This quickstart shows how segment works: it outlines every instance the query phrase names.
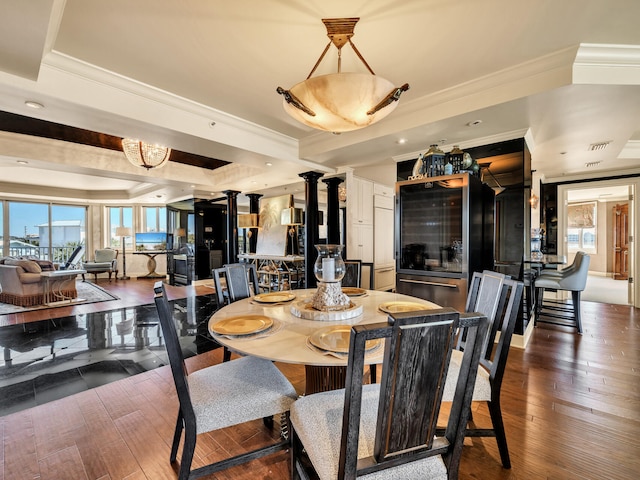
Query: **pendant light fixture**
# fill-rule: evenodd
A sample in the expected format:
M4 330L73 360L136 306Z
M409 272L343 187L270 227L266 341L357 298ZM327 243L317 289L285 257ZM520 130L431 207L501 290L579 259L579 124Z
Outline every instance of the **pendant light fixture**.
M141 167L148 170L152 168L162 168L169 160L171 149L162 145L152 144L135 139L122 139L122 146L125 156L129 162L135 166Z
M338 18L336 19L323 19L330 40L306 80L295 85L288 90L278 87L276 91L284 97L283 102L284 109L290 116L304 124L320 130L336 133L345 132L366 127L383 119L395 109L401 94L410 88L407 83L397 88L389 81L376 75L352 42L351 38L354 34L354 28L360 18ZM370 73L341 72L342 46L349 44ZM337 73L312 77L332 44L338 49Z

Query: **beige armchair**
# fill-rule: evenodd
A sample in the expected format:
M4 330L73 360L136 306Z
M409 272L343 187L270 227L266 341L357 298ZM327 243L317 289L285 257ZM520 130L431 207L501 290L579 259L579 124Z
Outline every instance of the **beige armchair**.
M97 282L97 275L100 273L109 273L109 281L111 281L112 275L115 271L115 277L117 280L118 270L118 263L117 261L118 251L110 248L103 249L96 249L95 252L93 261L89 261L82 263L82 269L86 271L87 274L94 274L94 282ZM85 281L85 274L82 273L83 281Z

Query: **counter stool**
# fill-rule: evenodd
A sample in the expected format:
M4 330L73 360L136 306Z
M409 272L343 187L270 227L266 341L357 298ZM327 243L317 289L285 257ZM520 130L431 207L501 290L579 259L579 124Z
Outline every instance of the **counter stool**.
M590 260L590 256L583 252L578 252L572 265L563 271L551 272L542 272L535 280L536 316L534 326L539 322L575 327L578 333L582 334L582 327L580 313L580 293L585 290ZM572 308L559 303L544 302L544 289L552 289L562 291L570 291L572 296Z

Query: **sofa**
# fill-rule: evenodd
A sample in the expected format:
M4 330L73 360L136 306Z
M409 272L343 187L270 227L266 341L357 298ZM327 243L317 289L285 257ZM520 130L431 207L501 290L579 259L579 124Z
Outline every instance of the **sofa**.
M45 280L41 275L42 271L55 270L55 265L51 262L44 260L8 257L0 258L0 302L26 307L40 305L45 302ZM59 287L60 293L71 298L77 298L76 278L67 278Z

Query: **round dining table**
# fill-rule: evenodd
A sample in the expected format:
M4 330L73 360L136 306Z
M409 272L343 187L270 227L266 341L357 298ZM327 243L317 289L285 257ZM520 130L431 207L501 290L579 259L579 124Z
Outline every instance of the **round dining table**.
M253 356L278 362L306 365L306 394L344 386L344 375L347 363L347 354L343 352L332 352L318 348L309 340L313 337L318 339L318 332L323 332L330 328L344 325L369 324L387 321L389 314L379 308L407 310L419 304L417 308L434 309L440 306L426 300L402 294L372 290L363 290L364 294L350 297L352 308L362 312L353 318L330 320L322 320L302 318L292 312L304 310L304 305L310 301L317 289L300 289L285 292L292 298L287 302L261 303L254 297L236 301L216 311L208 320L208 330L216 342L241 355ZM258 332L244 335L220 334L220 329L232 319L265 319L270 326ZM384 350L381 346L365 356L365 364L376 364L382 362Z

